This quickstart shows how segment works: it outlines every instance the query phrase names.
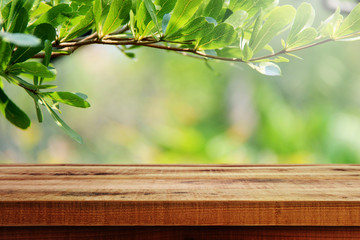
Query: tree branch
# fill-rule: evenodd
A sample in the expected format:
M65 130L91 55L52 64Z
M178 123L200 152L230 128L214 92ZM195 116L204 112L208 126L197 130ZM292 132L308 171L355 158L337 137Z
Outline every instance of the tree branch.
M142 40L136 40L133 38L108 36L107 38L99 39L97 37L97 33L94 33L89 36L78 41L74 41L64 42L57 44L53 44L53 47L57 49L62 50L61 52L53 52L51 56L53 58L60 56L69 55L79 48L83 46L94 44L115 45L137 45L152 48L162 49L165 50L185 53L189 53L200 56L202 58L207 59L211 59L225 61L236 62L252 62L274 57L283 54L285 54L301 50L323 44L331 41L335 41L337 39L326 39L318 42L295 48L291 49L284 49L272 54L253 58L247 61L245 61L241 58L234 58L211 55L205 53L192 48L183 48L179 47L171 46L160 45L159 43L165 42L169 42L161 40L158 41L152 38L145 38ZM42 58L46 55L43 53L38 53L32 58ZM186 42L182 44L189 44ZM179 44L181 42L175 42Z

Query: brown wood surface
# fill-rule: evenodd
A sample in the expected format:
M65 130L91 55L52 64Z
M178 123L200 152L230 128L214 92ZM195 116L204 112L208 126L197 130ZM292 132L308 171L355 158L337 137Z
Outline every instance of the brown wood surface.
M280 239L289 240L317 240L321 239L334 240L353 240L360 239L360 227L230 227L226 226L216 227L186 227L183 226L179 227L0 227L0 240L44 240L48 239L57 240L65 240L69 239L84 240L96 239L97 240L109 239L130 240L241 240L245 239L256 240L276 240Z
M4 166L0 167L0 226L207 226L225 225L230 226L360 226L360 166L353 165L263 166L214 166L210 165L184 166L100 166L83 165L69 166L65 165L35 166Z

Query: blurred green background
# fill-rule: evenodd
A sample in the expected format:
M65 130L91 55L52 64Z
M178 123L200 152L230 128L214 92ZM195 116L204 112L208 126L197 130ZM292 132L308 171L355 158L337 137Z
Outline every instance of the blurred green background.
M82 48L70 56L57 59L54 63L58 72L57 82L59 89L86 93L92 106L88 109L80 109L62 106L63 119L83 137L85 142L82 146L69 138L54 124L49 115L45 115L46 121L42 124L37 123L33 102L18 88L6 85L10 95L33 119L32 127L25 131L19 130L8 123L4 118L0 118L0 163L100 163L123 164L194 164L198 163L253 164L277 164L292 163L297 164L322 163L360 163L360 42L341 42L326 44L296 53L305 60L291 58L290 63L280 64L284 75L280 77L262 76L244 64L216 62L209 62L213 71L202 61L171 52L152 49L136 49L136 60L129 59L114 47L104 46L91 46ZM322 6L320 1L312 0L319 16L316 25L332 13Z

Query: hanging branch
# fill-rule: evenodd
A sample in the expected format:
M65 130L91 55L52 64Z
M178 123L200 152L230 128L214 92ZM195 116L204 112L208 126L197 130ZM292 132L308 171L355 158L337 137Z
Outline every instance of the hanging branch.
M360 3L352 9L348 16L343 17L338 10L319 26L313 27L315 12L310 3L303 3L296 9L290 5L278 6L278 1L236 0L229 1L221 0L204 1L200 0L171 0L163 1L141 0L114 0L110 1L100 0L78 1L67 0L61 1L39 1L20 0L16 1L0 1L0 83L0 109L6 119L19 128L25 129L29 127L31 122L27 115L10 100L5 93L3 80L24 89L34 102L39 122L42 122L42 109L48 111L58 126L78 142L82 142L82 138L59 117L59 103L84 108L91 106L82 96L69 92L49 91L57 86L42 83L55 80L56 74L51 63L51 59L72 54L81 47L94 44L115 45L127 56L133 57L134 53L129 51L137 47L144 47L175 52L201 59L243 63L265 75L281 75L280 62L289 62L286 55L333 41L352 41L360 39ZM273 38L284 35L285 30L289 32L281 42L282 47L277 51L271 46ZM332 1L328 0L323 3L330 7Z

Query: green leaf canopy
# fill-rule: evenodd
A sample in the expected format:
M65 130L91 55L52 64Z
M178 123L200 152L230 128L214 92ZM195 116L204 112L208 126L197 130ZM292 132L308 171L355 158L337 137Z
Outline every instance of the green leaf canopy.
M39 122L43 119L42 108L49 112L53 119L67 134L78 142L82 142L81 137L58 116L60 102L74 107L87 108L91 105L78 94L64 91L44 92L58 86L42 84L56 79L56 72L51 62L54 58L71 54L78 49L91 44L99 44L116 45L122 54L130 58L135 58L136 48L147 47L177 52L203 59L208 66L210 60L226 61L236 63L245 63L258 72L270 76L282 75L279 63L289 62L283 55L296 57L293 52L312 47L331 41L351 41L360 40L360 3L355 7L347 17L343 17L340 9L322 22L318 28L313 26L315 12L311 4L304 2L296 9L290 5L283 5L277 0L110 0L58 0L54 1L44 0L2 0L0 6L0 110L7 120L23 129L30 127L30 118L7 97L5 81L23 89L31 98L35 105L35 109Z

